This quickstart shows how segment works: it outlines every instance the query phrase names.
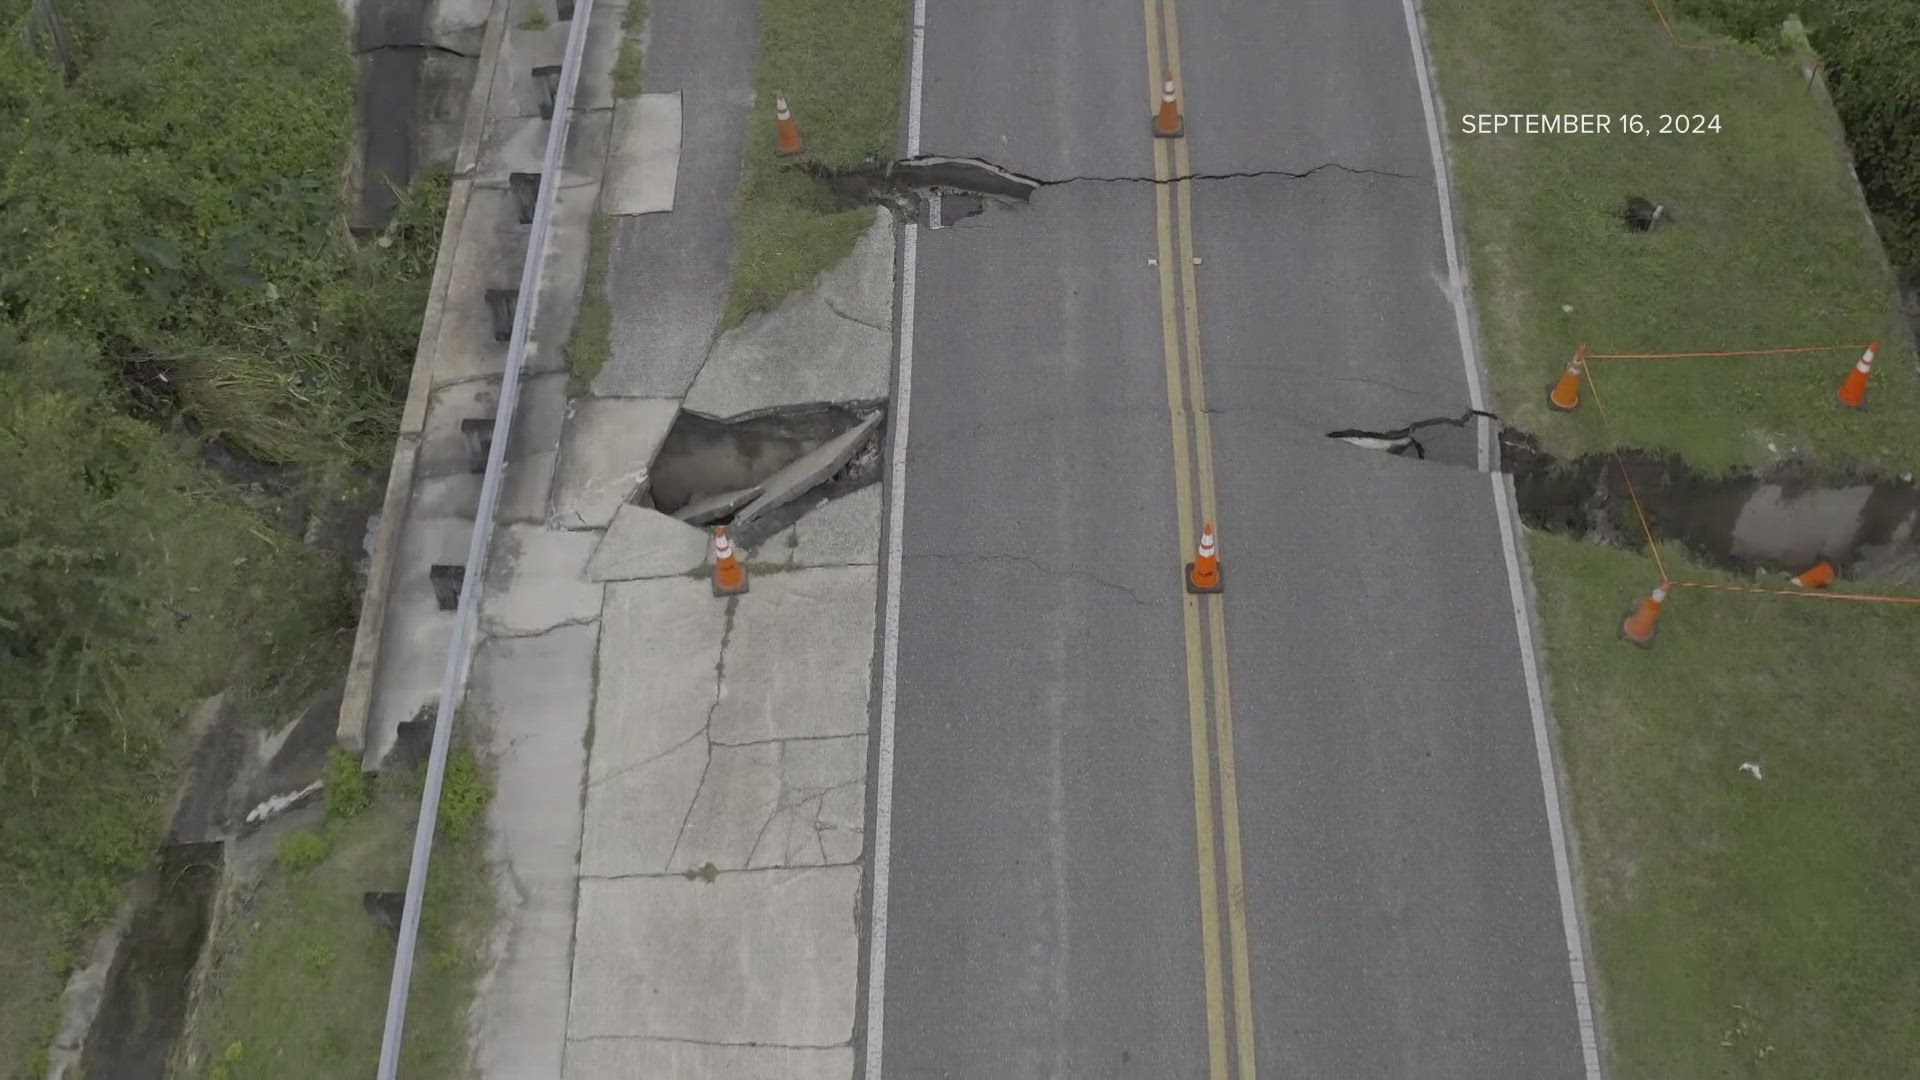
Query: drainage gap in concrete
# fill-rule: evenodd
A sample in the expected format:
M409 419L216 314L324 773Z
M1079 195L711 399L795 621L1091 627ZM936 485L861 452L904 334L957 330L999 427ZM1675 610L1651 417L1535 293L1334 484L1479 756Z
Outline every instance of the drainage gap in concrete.
M696 525L730 524L739 543L750 545L784 527L821 500L800 500L806 495L838 496L879 479L884 401L839 404L819 403L778 408L728 422L683 411L676 420L649 469L647 484L638 502Z
M129 931L110 969L101 1008L89 1035L80 1071L83 1076L159 1077L166 1074L168 1057L185 1021L192 976L206 939L223 866L223 844L216 842L173 844L161 850L158 866L142 887Z

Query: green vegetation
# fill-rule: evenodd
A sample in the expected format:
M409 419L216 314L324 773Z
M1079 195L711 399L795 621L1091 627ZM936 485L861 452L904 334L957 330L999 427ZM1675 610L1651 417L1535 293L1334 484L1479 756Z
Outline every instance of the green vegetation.
M23 342L0 326L0 631L0 926L0 1063L28 1061L45 1043L59 990L82 933L111 909L151 853L177 770L176 725L198 701L230 684L251 643L252 674L287 669L344 636L339 629L351 613L349 566L315 554L211 482L168 435L119 412L107 372L87 346L52 337Z
M1812 45L1821 59L1868 199L1892 260L1912 274L1920 274L1920 60L1920 7L1909 0L1666 0L1670 16L1693 19L1744 41L1770 45L1783 21L1797 14L1807 26ZM1687 41L1694 30L1683 25L1676 31Z
M189 435L219 439L259 463L296 466L298 486L336 496L364 483L363 467L384 464L416 340L444 208L445 178L430 179L406 194L394 225L365 242L347 234L341 214L341 164L348 148L353 82L345 23L333 1L63 0L78 75L70 85L20 43L26 0L0 0L0 327L0 925L0 1074L32 1070L52 1029L59 993L77 950L151 855L181 763L180 721L201 700L224 689L263 723L283 720L342 665L356 606L349 563L311 550L277 521L273 494L242 494L200 467Z
M620 47L612 74L616 97L630 99L642 93L642 49L640 38L647 14L646 0L631 0L622 14L622 33Z
M1557 454L1591 451L1609 444L1597 408L1564 418L1547 412L1543 393L1583 340L1602 353L1718 350L1883 341L1867 409L1856 414L1835 407L1832 394L1858 352L1702 361L1620 361L1595 366L1614 436L1624 445L1678 450L1697 467L1713 470L1797 458L1828 466L1863 465L1900 473L1920 464L1920 429L1909 421L1920 401L1912 354L1890 304L1891 284L1870 255L1870 239L1828 115L1788 61L1735 49L1711 53L1673 48L1643 1L1501 3L1436 3L1429 11L1461 191L1487 363L1504 417L1537 435ZM1457 116L1513 109L1532 111L1657 115L1682 111L1720 116L1722 130L1703 134L1554 136L1460 134ZM1646 235L1626 231L1619 216L1630 193L1671 206L1675 221Z
M1626 604L1657 581L1646 556L1539 534L1530 543L1563 752L1568 770L1616 1075L1622 1080L1700 1077L1889 1077L1908 1074L1920 1054L1920 1016L1912 1007L1920 964L1920 863L1913 858L1920 795L1912 776L1920 745L1911 705L1920 689L1910 662L1918 613L1904 607L1674 590L1654 649L1642 652L1614 637ZM1740 579L1683 564L1678 548L1662 555L1685 579L1736 584ZM1758 779L1739 769L1747 761L1762 769Z
M428 186L379 244L359 245L346 236L340 218L340 166L349 136L353 89L343 16L331 0L270 0L262 5L146 0L85 4L67 12L81 45L80 78L64 89L51 68L20 48L15 31L24 0L0 0L0 18L9 28L0 55L0 188L0 310L28 331L84 332L124 377L174 393L191 417L261 460L317 467L386 462L437 244L444 182Z
M529 8L526 15L521 24L521 29L529 31L540 31L549 28L550 22L543 5L537 0Z
M725 323L730 326L752 313L770 308L845 257L872 220L871 209L839 207L825 189L775 156L775 92L785 91L805 139L807 159L833 165L855 165L870 157L886 159L896 155L907 4L900 0L764 0L761 6L759 59L755 78L756 98L736 219L731 289Z
M612 307L606 292L605 281L611 252L612 220L607 214L595 214L590 227L590 246L581 304L565 350L568 364L568 390L571 397L582 397L590 394L592 383L611 354Z
M235 928L211 971L207 998L181 1054L190 1074L236 1080L251 1078L371 1076L377 1064L394 943L392 932L374 923L362 905L366 890L400 891L406 879L422 778L415 772L328 788L327 821L316 830L292 833L279 844L278 869L237 902L228 924ZM464 1076L467 1057L465 1010L481 967L492 908L485 861L484 810L491 792L473 752L457 746L449 760L410 1003L402 1073L408 1076Z
M1920 464L1920 386L1839 149L1836 126L1787 58L1729 42L1714 52L1674 48L1644 0L1438 0L1427 7L1446 105L1488 367L1501 413L1561 456L1625 445L1671 450L1709 471L1790 461L1902 473ZM1625 646L1615 635L1627 605L1659 581L1648 555L1537 533L1528 538L1595 943L1595 961L1616 1075L1622 1078L1893 1076L1920 1058L1920 1023L1911 1009L1920 962L1912 770L1920 745L1909 717L1915 686L1905 659L1920 639L1920 610L1676 588L1651 652ZM1611 432L1590 400L1573 416L1548 413L1543 392L1583 339L1599 352L1662 352L1855 342L1877 337L1884 346L1864 412L1842 411L1831 396L1856 353L1711 361L1620 361L1597 366ZM1719 115L1722 130L1698 135L1486 136L1459 133L1460 114L1515 111ZM1630 193L1673 207L1672 227L1633 235L1618 220ZM1734 582L1670 550L1667 566L1686 581Z

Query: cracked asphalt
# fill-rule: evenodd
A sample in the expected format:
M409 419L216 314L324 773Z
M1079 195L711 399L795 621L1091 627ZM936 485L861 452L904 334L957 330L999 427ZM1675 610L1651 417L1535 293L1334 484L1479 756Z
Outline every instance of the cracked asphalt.
M1468 409L1424 122L1402 6L1392 0L1279 7L1187 1L1180 12L1202 340L1218 482L1259 1068L1278 1077L1558 1078L1584 1075L1543 796L1489 477L1475 470L1474 425L1417 425L1426 460L1359 451L1328 432L1390 433ZM887 1077L1188 1077L1208 1075L1187 695L1152 183L1044 181L1030 203L920 235L912 415L905 500L885 1017ZM924 144L1036 177L1151 181L1154 175L1140 7L932 0L926 35Z

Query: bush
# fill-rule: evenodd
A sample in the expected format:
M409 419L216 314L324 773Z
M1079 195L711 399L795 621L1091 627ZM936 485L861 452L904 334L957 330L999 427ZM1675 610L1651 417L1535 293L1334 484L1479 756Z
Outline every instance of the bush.
M1730 36L1755 43L1776 43L1782 22L1797 13L1807 27L1810 42L1821 57L1868 202L1875 214L1891 259L1911 271L1920 270L1920 60L1920 5L1908 0L1673 0L1674 9Z
M372 799L372 786L359 758L336 746L331 750L325 783L326 803L326 814L329 821L351 820L370 806Z
M311 830L305 830L284 836L277 848L276 860L283 869L291 873L299 873L316 865L325 860L332 850L332 841L324 832Z
M381 243L362 247L341 229L338 171L350 132L352 81L343 18L332 0L266 0L246 7L181 0L122 0L78 7L67 14L80 42L80 77L64 88L49 68L14 48L0 49L0 251L0 311L31 330L85 328L116 367L168 377L184 407L213 432L231 437L252 455L272 462L309 465L384 462L414 348L444 204L444 180L423 183Z
M463 843L475 835L484 814L489 798L488 786L477 758L469 748L455 748L450 752L443 784L439 822L439 832L450 843Z

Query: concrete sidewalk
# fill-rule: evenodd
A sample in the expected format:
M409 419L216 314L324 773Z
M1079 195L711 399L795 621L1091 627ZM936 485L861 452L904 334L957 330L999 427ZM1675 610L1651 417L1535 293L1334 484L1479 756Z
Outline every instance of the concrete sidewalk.
M815 507L747 552L750 592L716 600L706 580L711 534L647 506L651 470L690 392L718 419L793 404L871 402L887 397L892 349L894 222L878 210L870 233L817 290L718 336L753 56L752 1L658 0L646 25L648 95L576 118L583 143L574 213L556 229L536 328L541 365L526 387L481 613L481 637L463 719L487 748L498 778L489 820L501 911L471 1029L479 1076L848 1078L852 1073L881 490L874 484ZM588 397L567 402L559 352L580 303L589 223L595 208L672 208L615 217L614 264L607 285L615 316L614 353ZM382 685L432 693L421 661L403 649L382 658ZM458 530L409 523L416 569ZM439 402L484 405L489 386L480 372L446 387ZM417 505L476 479L451 466L423 480ZM424 618L402 622L401 639L426 653L434 624ZM452 462L459 449L445 433L422 442ZM404 720L411 696L387 701L377 715ZM593 19L617 36L619 8ZM618 44L593 46L610 64Z

